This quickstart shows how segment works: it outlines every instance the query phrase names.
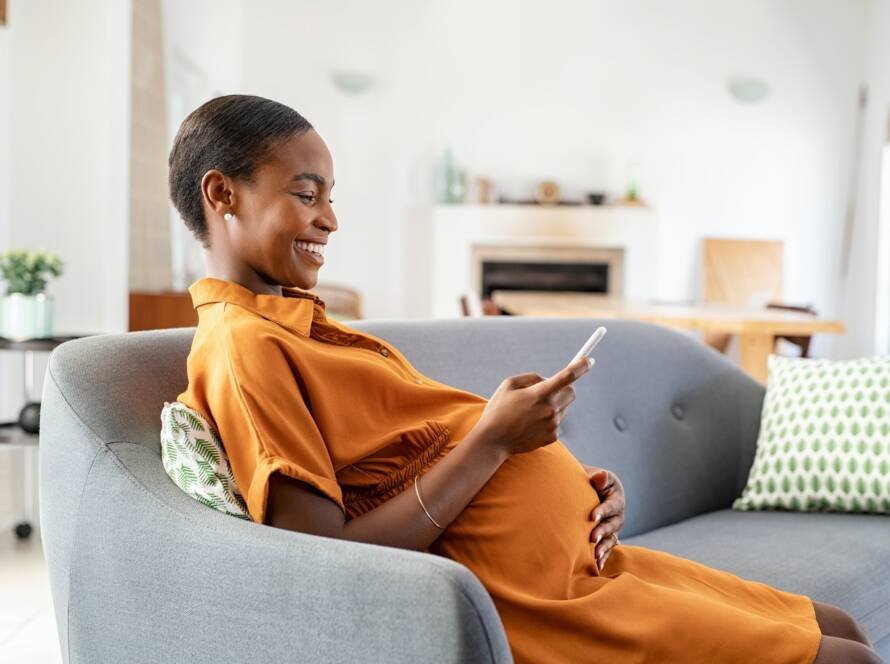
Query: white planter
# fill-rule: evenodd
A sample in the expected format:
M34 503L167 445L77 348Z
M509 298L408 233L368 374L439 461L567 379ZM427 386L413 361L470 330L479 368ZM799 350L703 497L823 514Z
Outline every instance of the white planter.
M0 336L15 340L51 337L53 333L53 297L45 293L41 293L34 295L25 295L18 293L4 295L0 300Z

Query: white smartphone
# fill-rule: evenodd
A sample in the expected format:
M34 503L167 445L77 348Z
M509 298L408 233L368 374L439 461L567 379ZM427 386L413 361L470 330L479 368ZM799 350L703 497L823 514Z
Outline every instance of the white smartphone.
M597 328L581 348L569 364L575 363L579 359L584 356L589 356L605 335L607 330L602 326Z

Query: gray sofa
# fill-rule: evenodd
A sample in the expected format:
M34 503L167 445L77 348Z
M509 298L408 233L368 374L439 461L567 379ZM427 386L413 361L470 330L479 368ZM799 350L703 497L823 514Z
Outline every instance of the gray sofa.
M186 385L185 363L194 329L88 337L60 345L50 358L43 395L40 467L42 533L63 654L71 663L380 662L510 662L510 651L492 601L478 580L465 567L434 555L316 537L254 524L220 514L188 498L164 475L159 452L159 413L164 400L172 401ZM764 390L719 355L683 335L646 324L611 321L593 371L576 384L577 398L562 426L562 439L583 462L612 469L621 477L627 492L627 518L621 541L663 550L843 607L861 622L885 659L890 655L890 522L885 516L734 512L728 508L745 483L754 451ZM396 344L423 374L488 397L505 376L532 370L547 376L565 365L596 325L595 320L490 317L432 321L355 321L350 324Z

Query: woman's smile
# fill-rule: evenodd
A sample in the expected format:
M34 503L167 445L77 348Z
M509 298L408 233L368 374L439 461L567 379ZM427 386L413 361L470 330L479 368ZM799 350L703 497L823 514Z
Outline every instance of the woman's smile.
M294 245L299 254L316 265L324 265L324 245L317 244L298 241L294 241Z

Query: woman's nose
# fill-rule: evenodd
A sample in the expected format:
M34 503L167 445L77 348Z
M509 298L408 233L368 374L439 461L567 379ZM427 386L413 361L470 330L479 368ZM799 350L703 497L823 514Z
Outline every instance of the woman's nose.
M329 233L338 230L338 225L337 218L329 203L327 209L323 213L319 215L318 222L321 222L321 227L326 228Z

